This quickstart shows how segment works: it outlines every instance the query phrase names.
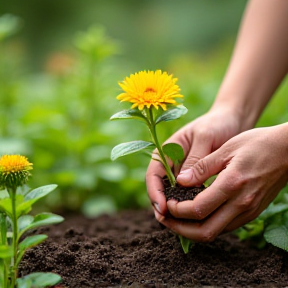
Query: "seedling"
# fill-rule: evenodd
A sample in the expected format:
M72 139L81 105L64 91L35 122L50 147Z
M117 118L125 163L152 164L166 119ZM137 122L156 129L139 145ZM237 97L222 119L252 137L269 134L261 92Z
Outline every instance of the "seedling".
M18 268L21 260L26 250L39 244L45 240L47 236L43 234L29 236L25 237L25 233L41 226L59 223L63 221L63 217L50 213L41 213L35 216L27 215L31 210L34 203L54 190L58 185L50 185L44 186L31 190L25 185L31 173L32 165L26 157L18 155L5 155L0 158L0 190L0 207L0 287L7 288L30 288L35 287L39 288L53 286L61 281L61 277L58 274L41 272L33 273L18 279Z
M177 119L188 112L186 107L181 104L176 102L175 98L181 98L184 96L180 94L180 87L176 85L177 79L160 70L154 71L143 71L133 74L125 78L124 82L118 82L123 92L116 98L122 102L129 102L133 104L130 109L121 111L113 115L109 120L116 120L131 119L141 121L145 123L150 131L151 141L138 140L119 144L112 149L111 155L111 159L115 160L120 157L141 151L149 154L155 161L160 161L165 169L167 176L172 187L176 186L176 179L168 163L167 157L173 162L174 167L180 165L184 158L184 153L182 147L175 143L169 143L162 145L159 141L156 130L156 126L160 123ZM182 247L185 253L187 253L192 242L184 237L179 236Z

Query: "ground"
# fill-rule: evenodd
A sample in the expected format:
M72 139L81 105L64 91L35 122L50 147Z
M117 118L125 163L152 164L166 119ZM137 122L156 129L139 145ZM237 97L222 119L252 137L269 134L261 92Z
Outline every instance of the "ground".
M79 215L65 216L66 220L61 224L40 229L33 233L43 233L48 235L48 239L40 245L29 250L24 257L21 265L20 276L36 271L47 271L60 274L63 278L62 287L76 288L97 287L153 287L157 288L166 287L255 287L288 287L288 255L284 251L267 244L264 250L258 250L248 242L241 242L231 234L222 235L211 243L197 243L189 254L184 254L178 240L177 236L159 224L150 210L141 210L137 211L124 211L114 215L104 215L91 220Z

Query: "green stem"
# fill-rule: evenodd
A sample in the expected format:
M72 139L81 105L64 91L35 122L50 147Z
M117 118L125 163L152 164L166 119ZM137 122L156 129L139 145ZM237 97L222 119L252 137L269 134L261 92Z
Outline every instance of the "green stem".
M7 245L7 227L6 216L4 213L0 213L0 218L1 236L1 245ZM8 273L7 264L5 259L0 260L0 266L3 270L3 278L2 283L4 288L8 287L7 286L8 277Z
M148 125L152 138L157 149L158 150L161 161L165 169L171 186L174 187L176 184L176 180L174 174L173 174L171 169L167 162L165 155L163 151L162 147L159 142L156 131L156 124L153 115L152 107L152 109L149 109L147 108L146 112L148 120Z
M17 262L18 242L18 227L16 211L16 188L18 187L13 187L8 189L11 198L12 208L12 221L13 237L12 241L13 251L13 259L11 275L11 288L14 288L15 286L16 281L17 277Z

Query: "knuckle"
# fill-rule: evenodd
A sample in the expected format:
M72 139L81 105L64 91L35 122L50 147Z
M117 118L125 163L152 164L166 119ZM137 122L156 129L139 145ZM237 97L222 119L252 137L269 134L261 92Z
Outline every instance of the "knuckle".
M202 209L201 209L196 206L193 210L194 210L193 213L194 217L192 217L196 220L203 220L206 216Z
M237 206L239 210L243 210L254 209L255 206L256 208L256 204L255 199L256 195L254 194L249 194L242 197L236 201L236 206Z
M206 230L203 230L199 236L199 241L202 242L210 242L214 241L217 235L213 231L209 229L204 229Z
M195 163L193 167L194 167L195 170L199 175L203 175L207 173L208 171L208 167L206 163L205 159L200 159L199 161Z
M195 155L188 155L186 158L186 159L182 166L182 170L183 168L185 169L190 168L196 163L199 161L200 157L199 157Z
M227 177L225 185L226 186L228 190L233 191L238 190L242 188L246 185L248 181L241 173L237 171L232 171L234 172L230 172L229 177Z

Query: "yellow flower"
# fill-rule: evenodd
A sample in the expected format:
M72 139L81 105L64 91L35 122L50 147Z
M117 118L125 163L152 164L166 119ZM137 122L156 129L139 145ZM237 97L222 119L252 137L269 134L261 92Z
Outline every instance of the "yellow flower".
M166 71L162 73L161 69L156 71L140 71L139 73L131 74L130 77L126 77L123 82L119 82L119 86L121 87L124 92L117 96L117 99L121 101L121 102L125 101L133 103L132 108L138 107L139 110L143 110L145 107L150 108L152 104L157 110L159 106L164 110L167 110L166 104L177 104L174 98L183 97L179 92L180 90L179 86L175 84L178 78L172 78L172 75L168 75Z
M28 171L33 169L32 166L33 164L29 162L27 158L25 156L17 155L3 155L0 159L0 187L3 188L8 188L20 186L24 184L28 181L28 177L32 174Z

